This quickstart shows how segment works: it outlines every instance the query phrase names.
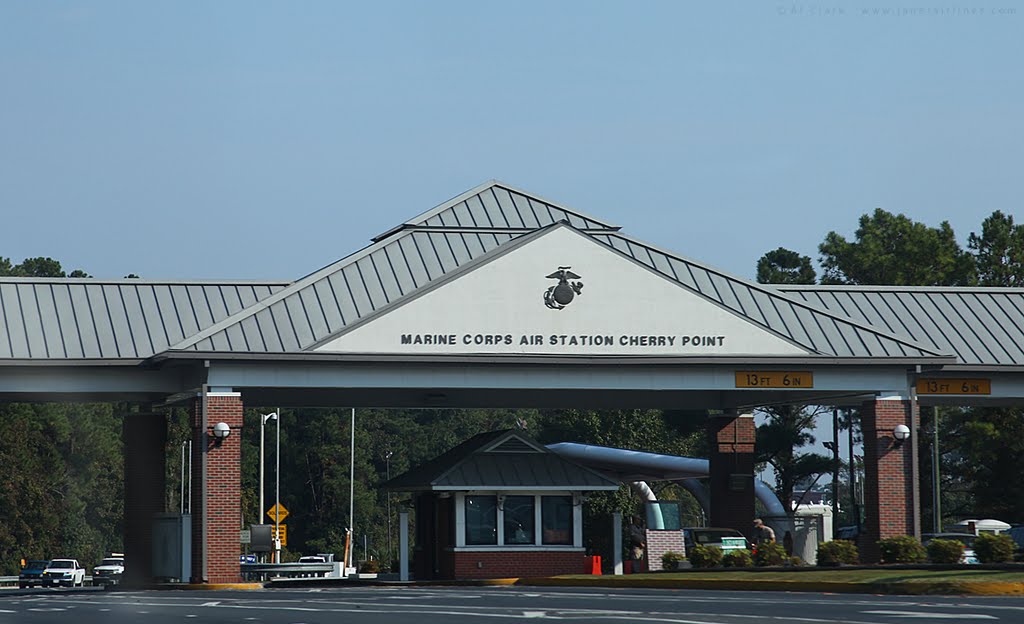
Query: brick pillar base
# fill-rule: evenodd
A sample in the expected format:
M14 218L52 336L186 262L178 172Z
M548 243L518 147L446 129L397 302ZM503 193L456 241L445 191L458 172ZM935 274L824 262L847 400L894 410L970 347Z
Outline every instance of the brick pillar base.
M192 582L221 583L239 582L241 578L239 555L241 551L239 533L241 526L241 429L243 422L243 404L240 394L231 392L208 393L205 418L201 396L193 400L190 407L191 422L193 430L192 521ZM229 437L219 442L214 438L212 427L219 422L227 423L231 429Z
M903 424L916 431L919 418L918 413L912 413L911 401L891 400L880 400L863 403L861 411L861 423L864 439L864 498L865 520L864 530L859 540L861 559L866 562L875 563L880 560L880 552L877 544L878 540L896 536L914 534L912 445L909 440L900 447L896 446L892 433L896 425Z
M121 582L127 587L140 587L152 582L152 528L154 514L165 511L167 422L165 414L147 413L131 413L125 415L123 421L124 468L124 513L125 523L124 538L125 570Z
M681 554L690 555L685 552L685 543L682 531L676 530L656 530L646 529L646 557L649 571L658 571L663 570L662 557L666 552L672 551Z
M755 512L754 499L754 454L755 428L752 414L713 416L708 419L707 428L711 450L709 460L710 524L716 527L733 528L750 537Z

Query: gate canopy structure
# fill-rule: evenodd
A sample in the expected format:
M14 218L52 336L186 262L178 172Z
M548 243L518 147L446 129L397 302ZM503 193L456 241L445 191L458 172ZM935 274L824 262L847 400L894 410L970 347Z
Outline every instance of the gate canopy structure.
M629 237L616 225L495 181L468 191L372 239L371 245L293 282L101 280L0 278L0 399L9 401L118 400L158 406L184 402L192 406L200 519L194 535L196 579L220 579L238 576L222 517L237 509L237 489L218 490L237 476L237 436L209 445L206 436L216 421L240 427L242 406L283 406L675 408L710 409L721 415L710 418L712 521L747 530L752 509L753 407L777 403L858 405L865 417L868 492L869 531L913 532L912 448L892 446L892 426L905 423L916 433L916 403L1011 403L1024 396L1020 373L1024 349L1024 297L1018 289L776 287L754 283ZM883 524L877 510L896 506L903 511ZM895 478L901 487L878 490L878 475ZM156 444L156 417L141 438Z

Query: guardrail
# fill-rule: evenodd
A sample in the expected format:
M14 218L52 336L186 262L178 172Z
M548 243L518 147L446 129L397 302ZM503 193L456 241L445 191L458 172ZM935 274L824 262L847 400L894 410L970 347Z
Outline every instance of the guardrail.
M19 576L15 575L13 576L0 576L0 586L4 586L11 585L18 586ZM91 585L93 576L84 576L84 583L87 585Z
M275 577L298 578L309 578L326 577L332 574L336 567L334 563L257 563L253 564L243 563L241 569L243 579L250 580L264 580Z

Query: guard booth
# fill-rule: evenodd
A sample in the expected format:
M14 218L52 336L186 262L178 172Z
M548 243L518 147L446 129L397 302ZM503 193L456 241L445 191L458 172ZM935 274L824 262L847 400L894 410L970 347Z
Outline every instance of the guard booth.
M546 576L584 572L586 563L581 512L587 492L619 489L619 482L556 454L518 430L503 430L478 435L438 457L384 484L387 490L413 492L416 534L412 565L416 580Z

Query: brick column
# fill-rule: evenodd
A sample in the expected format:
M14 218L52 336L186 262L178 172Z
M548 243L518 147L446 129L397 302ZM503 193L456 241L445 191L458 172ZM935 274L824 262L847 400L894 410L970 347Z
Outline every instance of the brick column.
M241 578L239 559L241 551L239 536L241 525L241 429L243 422L243 405L240 393L218 392L206 394L206 408L204 413L202 395L193 400L190 407L191 422L193 431L192 520L192 582L225 583L239 582ZM211 427L220 422L227 423L231 429L229 437L218 444L213 435Z
M707 425L710 445L709 469L710 475L710 522L712 526L737 529L745 535L751 534L755 511L754 500L754 456L755 428L752 414L710 416Z
M141 587L153 581L152 570L152 530L154 514L165 511L167 419L163 413L128 413L123 420L124 470L124 514L125 522L124 539L125 569L122 581L126 587Z
M864 498L865 520L864 531L858 543L862 560L866 562L878 562L881 556L876 541L890 537L914 534L914 521L913 504L914 494L912 445L910 439L897 448L892 433L894 428L901 423L916 431L919 419L918 413L913 413L911 401L901 400L877 400L864 403L861 409L861 423L864 439Z

